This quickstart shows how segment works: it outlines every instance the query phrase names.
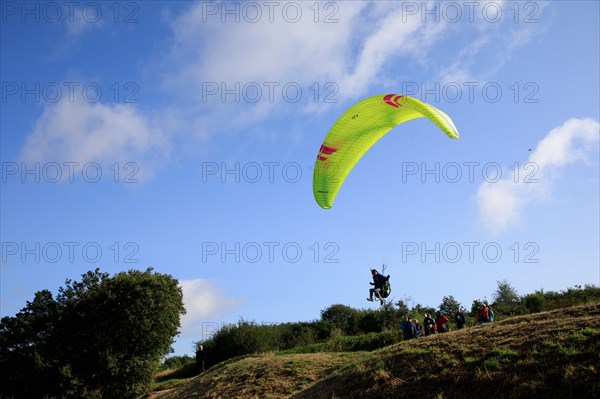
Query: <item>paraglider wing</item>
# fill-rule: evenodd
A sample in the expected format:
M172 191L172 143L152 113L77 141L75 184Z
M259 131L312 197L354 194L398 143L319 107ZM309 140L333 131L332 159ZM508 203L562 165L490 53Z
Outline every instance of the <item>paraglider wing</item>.
M358 161L379 139L396 126L404 122L414 119L424 117L429 119L451 138L457 139L459 135L455 126L450 117L440 110L411 97L395 94L373 96L363 100L349 108L335 123L325 138L319 150L313 176L313 193L318 204L325 209L331 208L338 192L347 176Z

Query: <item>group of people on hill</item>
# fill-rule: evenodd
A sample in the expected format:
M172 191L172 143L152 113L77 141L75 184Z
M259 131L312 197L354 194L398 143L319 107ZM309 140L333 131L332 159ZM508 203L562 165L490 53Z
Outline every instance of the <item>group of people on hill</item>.
M430 335L436 333L443 333L449 331L448 323L450 319L438 311L434 320L431 314L425 313L424 316L423 326L422 328L418 319L410 319L407 315L401 323L400 328L406 339L419 337L423 335ZM375 269L371 269L371 272L373 280L370 284L374 287L369 290L369 294L368 301L374 301L374 296L383 306L385 302L384 298L389 294L389 282L390 276L380 273ZM480 306L476 314L476 321L481 324L494 321L494 313L489 305L486 303ZM459 307L454 314L454 320L458 329L462 329L466 323L466 317Z
M438 311L434 320L431 314L427 313L424 314L423 327L422 329L419 320L415 319L410 319L407 315L400 325L400 328L406 340L419 337L425 334L425 336L437 333L444 333L450 330L448 324L449 318ZM458 329L462 329L466 323L466 318L463 312L458 308L454 314L454 319Z
M476 314L476 319L479 325L486 323L491 322L495 321L494 320L495 315L490 305L484 304L483 304L479 306L479 307Z

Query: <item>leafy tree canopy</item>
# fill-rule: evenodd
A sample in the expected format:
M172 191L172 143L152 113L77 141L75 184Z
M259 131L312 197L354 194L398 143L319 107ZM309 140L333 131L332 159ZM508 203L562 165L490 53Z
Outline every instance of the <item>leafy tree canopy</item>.
M7 379L0 389L0 396L27 397L47 397L84 398L107 397L135 398L147 390L161 359L171 351L172 340L178 332L180 317L184 312L182 291L176 280L168 275L153 273L151 268L145 271L132 270L111 276L97 269L83 275L80 281L67 280L55 298L46 290L36 293L34 299L14 317L4 317L0 323L0 373Z

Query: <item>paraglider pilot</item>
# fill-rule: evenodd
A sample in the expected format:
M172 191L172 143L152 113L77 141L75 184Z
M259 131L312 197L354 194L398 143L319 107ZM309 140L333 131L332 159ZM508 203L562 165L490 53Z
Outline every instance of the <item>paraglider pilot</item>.
M384 276L378 273L377 269L372 269L371 271L373 278L373 282L369 283L375 287L369 290L371 296L367 300L373 302L373 293L379 299L382 305L384 304L384 300L381 294L383 287L384 283L389 280L390 276Z

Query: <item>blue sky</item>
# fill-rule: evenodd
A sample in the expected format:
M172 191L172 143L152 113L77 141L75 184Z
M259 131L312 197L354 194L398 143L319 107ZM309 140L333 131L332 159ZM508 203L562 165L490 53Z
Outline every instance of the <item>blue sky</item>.
M260 323L314 320L332 303L368 308L369 268L387 264L395 299L411 298L410 303L437 306L445 295L452 295L468 308L474 299L491 298L498 280L507 279L522 295L538 289L559 290L578 284L600 284L599 233L600 10L597 1L520 2L162 2L1 3L1 242L1 316L14 315L41 288L55 292L67 280L97 267L109 273L150 267L181 280L187 311L174 347L177 354L192 353L192 342L207 338L217 325L242 318ZM321 210L312 197L312 166L328 129L350 105L369 95L401 92L432 104L452 117L461 139L451 141L428 120L413 120L392 130L364 156L345 182L331 210Z

